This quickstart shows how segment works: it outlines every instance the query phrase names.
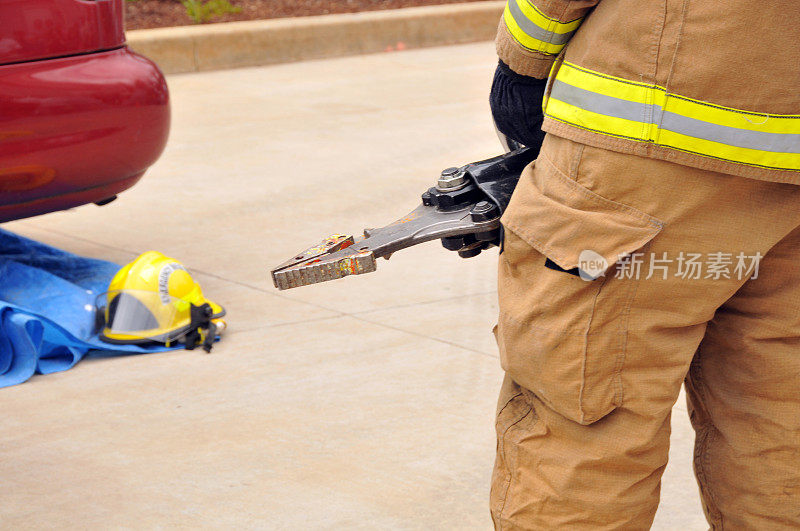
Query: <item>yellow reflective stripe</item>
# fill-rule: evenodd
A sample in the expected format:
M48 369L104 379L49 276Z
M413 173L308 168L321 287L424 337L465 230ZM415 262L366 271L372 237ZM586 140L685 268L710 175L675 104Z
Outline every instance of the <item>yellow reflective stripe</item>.
M504 15L504 19L506 26L514 40L528 50L540 52L549 55L557 55L563 49L564 45L555 45L535 38L530 36L522 30L510 12L507 6Z
M800 115L773 115L749 112L712 104L674 94L670 94L668 99L666 89L657 85L641 83L599 73L565 62L558 72L557 78L565 83L578 87L586 88L594 92L634 102L656 104L668 111L685 116L689 116L720 125L742 129L778 133L800 133Z
M551 97L547 105L547 116L572 125L596 132L612 132L613 136L618 136L634 140L643 140L644 123L592 112Z
M550 118L582 128L609 135L650 143L732 162L774 169L800 170L800 115L781 115L757 113L717 105L669 93L663 87L624 79L596 72L565 62L558 70L545 111Z
M565 61L557 73L557 79L573 86L589 89L593 92L630 101L644 103L648 97L648 92L656 86L626 80L593 72L574 65Z
M573 32L579 27L582 22L582 18L567 22L561 22L557 19L547 16L528 0L509 0L515 2L524 15L533 23L543 29L551 33L564 34Z
M760 131L785 134L789 133L800 134L800 115L772 115L747 112L703 103L703 102L671 94L665 110L686 116L692 116L705 121L729 127L754 131Z
M687 152L711 157L731 162L756 166L771 169L800 170L800 154L786 153L780 153L737 147L698 138L687 136L662 129L658 145L672 148Z
M562 23L557 20L548 17L526 0L508 0L504 11L503 18L506 26L514 40L528 50L541 52L550 55L557 55L564 47L576 29L580 26L582 19Z

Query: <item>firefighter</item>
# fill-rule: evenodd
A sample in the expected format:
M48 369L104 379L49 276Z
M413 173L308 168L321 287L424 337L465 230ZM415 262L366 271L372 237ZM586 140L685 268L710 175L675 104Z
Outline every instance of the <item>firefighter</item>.
M525 170L503 219L505 238L499 265L500 316L495 330L505 376L496 417L497 453L491 492L491 514L497 529L649 529L658 506L660 479L668 460L670 415L685 381L689 414L696 433L694 465L706 516L713 529L799 529L800 523L800 42L795 25L800 19L800 2L733 0L508 0L497 37L498 64L490 100L498 130L515 140L541 150L537 161Z

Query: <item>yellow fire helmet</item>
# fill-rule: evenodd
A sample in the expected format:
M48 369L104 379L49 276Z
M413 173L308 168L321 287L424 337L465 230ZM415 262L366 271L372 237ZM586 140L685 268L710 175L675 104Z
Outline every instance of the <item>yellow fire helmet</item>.
M199 285L181 263L157 251L147 251L119 271L112 280L106 293L100 295L97 300L98 314L104 318L100 338L107 342L119 344L144 344L152 342L164 343L168 346L179 341L185 343L186 349L192 349L200 343L209 352L218 331L225 323L219 319L226 314L222 307L205 298Z

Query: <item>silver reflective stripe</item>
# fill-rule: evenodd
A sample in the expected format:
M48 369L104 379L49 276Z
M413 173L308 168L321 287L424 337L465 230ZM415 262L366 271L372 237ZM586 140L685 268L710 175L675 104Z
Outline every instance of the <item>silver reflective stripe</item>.
M724 126L664 111L660 128L677 133L737 147L780 153L800 154L800 134L787 134L753 131Z
M600 94L573 86L556 79L551 92L551 97L577 107L600 114L639 122L643 122L653 115L654 111L661 112L660 106L642 104Z
M548 31L531 21L521 10L518 5L516 0L509 0L508 7L510 12L515 21L526 34L531 37L544 42L556 45L565 45L576 31L562 34Z
M800 154L800 134L787 134L753 131L725 126L669 112L664 112L660 105L652 104L648 105L612 97L576 87L556 79L551 94L552 98L594 113L644 123L655 123L661 129L688 136L737 147L779 153Z

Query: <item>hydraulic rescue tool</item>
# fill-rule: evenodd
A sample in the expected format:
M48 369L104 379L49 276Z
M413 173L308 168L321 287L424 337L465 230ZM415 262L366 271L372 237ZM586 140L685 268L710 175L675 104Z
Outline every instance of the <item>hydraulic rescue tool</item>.
M389 258L394 252L435 239L441 239L443 246L465 258L476 256L483 250L500 243L502 237L500 219L524 168L536 159L539 150L523 147L494 158L444 170L438 180L437 185L422 194L422 204L405 216L382 228L366 229L361 237L343 234L332 235L272 270L273 282L278 289L283 290L375 271L379 257ZM509 143L509 149L519 146Z

